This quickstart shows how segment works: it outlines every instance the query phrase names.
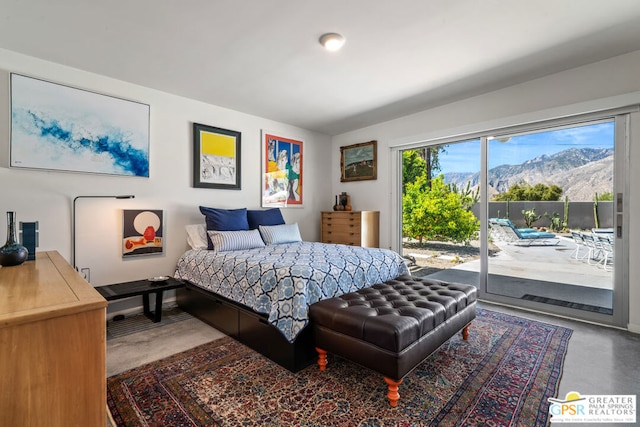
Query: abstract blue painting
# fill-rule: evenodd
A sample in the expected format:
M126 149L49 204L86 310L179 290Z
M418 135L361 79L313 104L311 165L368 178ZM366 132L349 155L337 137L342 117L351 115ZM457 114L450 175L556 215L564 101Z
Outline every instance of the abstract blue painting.
M149 177L149 105L113 97L12 73L11 78L11 166L16 167L146 177Z

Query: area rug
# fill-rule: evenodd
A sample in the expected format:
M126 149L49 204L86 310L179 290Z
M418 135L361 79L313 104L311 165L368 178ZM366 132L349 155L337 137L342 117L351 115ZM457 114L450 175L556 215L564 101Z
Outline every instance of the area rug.
M478 316L471 325L469 341L463 341L458 333L408 375L400 387L400 401L397 408L390 407L386 398L386 385L379 374L350 362L330 355L328 369L322 373L314 364L294 374L232 339L226 337L159 361L108 378L108 405L116 425L121 426L363 426L545 426L548 419L548 398L556 395L564 358L571 333L570 329L486 310L478 310Z

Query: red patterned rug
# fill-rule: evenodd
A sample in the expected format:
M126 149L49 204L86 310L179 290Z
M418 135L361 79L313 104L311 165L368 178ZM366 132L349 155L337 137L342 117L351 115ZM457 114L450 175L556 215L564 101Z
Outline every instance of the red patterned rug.
M469 341L463 341L458 333L405 378L400 388L401 398L397 408L391 408L386 398L386 385L379 374L330 355L328 370L322 372L314 365L294 374L230 338L223 338L162 360L108 378L108 404L117 426L393 426L546 426L548 418L548 397L555 397L571 329L480 309L470 329Z

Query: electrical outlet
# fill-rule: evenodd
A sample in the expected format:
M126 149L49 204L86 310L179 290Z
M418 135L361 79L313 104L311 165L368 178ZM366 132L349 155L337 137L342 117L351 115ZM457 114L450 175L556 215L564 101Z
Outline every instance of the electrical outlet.
M85 280L87 280L87 282L90 282L90 268L81 268L80 271L80 273Z

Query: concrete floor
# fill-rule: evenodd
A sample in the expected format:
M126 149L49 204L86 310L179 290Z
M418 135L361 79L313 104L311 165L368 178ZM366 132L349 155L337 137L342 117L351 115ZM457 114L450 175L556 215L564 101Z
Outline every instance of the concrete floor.
M502 249L488 260L489 274L487 289L489 293L522 299L533 298L546 298L568 303L572 303L586 310L610 314L613 304L613 272L591 263L573 257L575 245L571 240L561 239L557 245L548 245L519 246L500 242L495 243ZM473 260L428 276L441 280L471 284L479 287L480 275L480 260Z
M640 336L621 330L482 302L480 306L487 309L563 326L573 330L565 360L558 396L563 399L569 391L574 391L588 395L602 394L617 395L627 394L640 395ZM107 341L107 375L110 376L149 362L163 358L224 336L222 333L195 319L190 319Z
M190 319L107 340L107 378L125 371L186 350L222 337L223 333L194 318Z

